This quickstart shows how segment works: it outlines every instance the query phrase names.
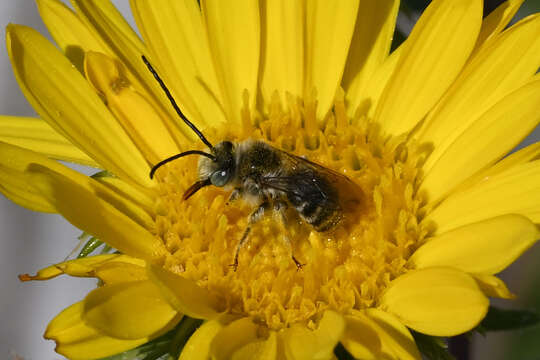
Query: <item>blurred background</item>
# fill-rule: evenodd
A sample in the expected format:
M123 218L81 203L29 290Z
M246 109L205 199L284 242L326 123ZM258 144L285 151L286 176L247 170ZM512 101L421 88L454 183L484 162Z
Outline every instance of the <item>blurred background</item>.
M63 277L44 282L20 283L16 275L23 273L33 273L40 268L63 260L78 243L77 237L82 233L59 216L32 212L15 205L0 194L0 359L19 360L51 360L62 359L54 350L54 342L43 340L42 335L48 322L61 310L84 297L95 285L95 280ZM475 335L470 338L469 359L522 359L527 360L540 359L540 325L517 331L490 333L486 336ZM514 301L495 301L496 305L507 308L523 308L540 310L540 245L537 244L500 275L511 290L520 296ZM0 114L23 116L36 116L22 94L14 78L6 51L2 48L0 52ZM28 0L0 0L1 39L5 38L5 25L11 22L30 26L50 37L38 14L34 1ZM423 0L402 0L402 9L398 22L398 33L394 38L397 43L409 33L422 10L430 2ZM540 0L526 0L515 19L521 18L535 12L540 12ZM133 26L133 19L130 14L128 0L112 0ZM520 145L520 147L540 140L540 127ZM493 10L501 1L485 0L485 15ZM81 172L92 173L96 171L79 167Z

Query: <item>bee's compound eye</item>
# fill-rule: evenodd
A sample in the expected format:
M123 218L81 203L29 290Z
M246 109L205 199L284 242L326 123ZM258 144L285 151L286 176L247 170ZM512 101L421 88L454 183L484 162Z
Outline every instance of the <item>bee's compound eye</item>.
M228 172L224 170L218 170L211 174L210 179L211 183L215 186L221 187L225 185L228 182L229 178L229 172Z

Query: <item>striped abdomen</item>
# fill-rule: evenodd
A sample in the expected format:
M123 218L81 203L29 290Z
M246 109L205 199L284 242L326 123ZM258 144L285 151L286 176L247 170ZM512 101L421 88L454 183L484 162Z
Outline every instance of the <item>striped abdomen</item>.
M287 197L292 206L297 210L302 219L312 226L316 231L321 232L327 231L331 229L339 223L342 217L342 210L339 204L338 193L336 189L323 177L314 172L308 174L299 174L297 179L295 191L287 194Z

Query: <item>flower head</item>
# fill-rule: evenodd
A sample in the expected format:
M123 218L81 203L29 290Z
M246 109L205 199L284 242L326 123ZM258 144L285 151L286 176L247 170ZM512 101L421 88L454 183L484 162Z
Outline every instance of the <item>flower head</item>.
M30 28L10 24L7 34L8 51L20 86L41 119L2 117L14 137L0 132L2 193L19 204L34 210L60 213L74 225L121 252L65 261L21 279L44 280L63 274L101 279L101 285L82 300L63 311L49 325L44 337L57 341L57 351L72 359L95 359L128 350L163 335L190 317L204 320L181 352L180 359L207 358L330 359L339 341L355 358L421 358L409 328L428 335L453 336L473 329L487 313L490 297L512 298L504 283L495 276L537 240L540 215L540 168L538 143L504 158L538 123L540 93L540 17L531 16L503 31L521 2L507 1L483 21L481 0L436 0L428 7L403 45L389 53L399 1L237 1L233 3L216 1L131 1L143 43L109 2L74 1L74 12L56 0L37 0L40 11L60 50ZM146 55L170 89L184 114L215 144L223 140L245 145L249 139L266 142L282 155L304 157L327 171L345 176L360 195L360 203L327 232L305 223L294 206L283 212L248 223L255 205L246 200L228 204L229 189L208 185L186 200L182 194L198 178L197 157L185 157L158 168L153 180L148 175L153 165L178 152L205 147L178 117L140 56ZM76 162L107 170L89 178L62 165L54 159ZM247 226L252 226L246 245L236 251ZM238 267L230 267L238 252ZM303 265L299 270L291 255Z

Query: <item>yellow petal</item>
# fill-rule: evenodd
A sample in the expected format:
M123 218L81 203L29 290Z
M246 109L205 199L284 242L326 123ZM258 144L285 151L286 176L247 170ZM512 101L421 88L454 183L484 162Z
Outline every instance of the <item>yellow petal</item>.
M51 35L56 43L72 63L82 72L83 67L84 53L90 50L107 53L111 52L107 47L98 37L97 38L75 13L59 0L36 0L37 6L41 17Z
M102 184L123 198L130 200L148 213L153 215L155 208L155 193L146 188L140 187L133 183L124 181L107 173L98 173L91 176L94 180Z
M384 91L375 114L375 120L381 123L383 133L398 135L412 129L436 103L456 78L469 56L474 46L480 27L482 19L482 0L457 0L453 1L433 0L417 22L410 35L389 84Z
M261 91L264 105L268 106L272 101L274 91L278 91L282 104L286 104L286 92L290 93L295 98L303 96L304 76L304 8L302 2L285 0L262 1L261 12L261 21L264 26L262 30L261 57Z
M0 160L0 176L7 180L1 184L7 196L14 194L24 199L34 200L37 206L42 206L53 212L57 211L47 192L42 193L39 182L35 178L35 172L54 172L61 177L65 177L67 181L77 183L96 196L103 199L134 220L148 229L154 228L154 222L150 214L144 211L137 201L132 201L114 192L90 178L37 153L4 143L0 143L0 152L2 156Z
M24 26L10 25L7 30L7 47L19 85L36 111L56 130L71 142L93 158L103 167L123 178L130 178L149 187L152 183L148 177L149 168L142 156L124 131L107 109L99 97L93 92L84 78L57 49L35 30Z
M98 167L97 163L87 155L54 130L42 119L26 117L6 116L0 116L0 141L27 149L41 153L51 158L96 167Z
M317 329L313 330L308 329L304 324L294 324L289 328L284 330L281 335L284 345L284 350L288 360L316 360L331 359L333 355L333 349L342 337L345 330L345 321L341 314L331 311L326 311L320 321Z
M139 54L143 53L144 45L135 32L110 0L103 0L98 2L83 0L70 0L77 13L86 24L88 28L92 28L103 37L103 38L109 45L117 47L131 46L139 50ZM113 41L116 39L121 39L121 41ZM117 34L112 34L113 30Z
M135 144L148 161L153 164L179 152L178 148L166 126L154 108L144 95L138 92L130 85L129 80L124 76L125 70L123 65L104 54L95 52L87 52L85 59L85 72L89 81L100 94L104 97L108 107L116 117Z
M439 266L452 267L470 273L491 275L503 270L540 238L540 234L535 225L527 218L523 216L510 214L501 216L464 226L431 238L413 254L409 261L417 269Z
M403 51L404 46L403 44L392 53L391 53L381 65L375 69L373 75L370 77L362 91L362 99L356 110L355 108L355 113L350 115L365 115L369 118L373 117L381 97L382 93L396 68L399 59Z
M421 356L414 339L409 330L397 318L390 314L375 308L370 308L365 311L366 316L372 320L376 330L381 340L383 353L392 353L396 359L404 360L411 359L420 360Z
M361 1L355 25L355 29L351 43L354 45L350 47L342 81L342 85L346 93L347 108L350 116L354 115L358 106L365 97L364 89L368 81L387 58L389 53L399 6L399 0L369 0L367 1Z
M514 299L516 296L510 292L505 283L500 279L495 276L491 275L486 275L478 274L473 276L480 288L486 296L490 297L494 297L506 299Z
M485 297L472 277L458 270L442 267L410 271L394 280L380 299L380 306L383 310L396 316L406 326L423 333L436 336L452 336L463 333L475 327L483 318L487 312L490 301Z
M148 50L121 14L109 0L94 1L78 0L71 0L77 14L86 25L90 29L105 43L110 46L113 53L129 70L126 75L137 91L143 93L147 99L151 100L152 104L164 120L168 120L167 127L179 144L186 140L179 132L177 117L168 100L160 87L141 59L141 55L147 54ZM192 132L183 127L188 136L192 136Z
M193 333L183 348L178 360L208 360L210 356L210 347L212 341L216 335L224 326L217 320L210 320L207 321Z
M7 144L0 142L0 172L0 192L13 202L21 206L34 211L53 213L57 212L56 208L50 203L48 199L41 194L39 190L35 187L31 178L25 173L12 168L8 165L13 162L13 158L9 158L4 156L6 153L4 149ZM11 163L6 163L7 160Z
M216 305L216 301L207 290L200 287L193 281L168 271L158 266L149 265L147 269L150 278L158 285L159 289L164 297L176 310L193 318L211 319L217 316Z
M220 0L203 0L200 4L208 34L209 44L221 91L223 96L224 106L228 120L240 123L240 116L243 105L243 93L246 88L250 97L250 105L254 107L257 91L257 83L260 47L260 25L258 1L252 0L240 0L224 2Z
M231 360L273 360L277 359L277 336L274 331L270 331L268 338L263 340L255 341L249 343L243 346L234 352L230 358ZM225 359L229 359L229 358L220 356L217 358Z
M149 214L139 204L145 201L140 195L129 197L121 196L122 192L114 190L120 186L118 185L111 191L88 177L70 169L65 166L38 153L5 143L0 142L0 182L0 189L6 196L22 206L38 211L55 212L57 211L46 194L42 194L35 181L32 171L36 166L41 165L52 170L73 181L83 185L90 191L103 198L147 228L153 228L153 221ZM123 188L134 189L133 185L124 184ZM146 209L154 209L149 204ZM124 183L118 179L116 183Z
M1 192L13 201L22 206L36 211L51 212L57 212L57 210L47 197L43 195L37 187L32 175L27 172L28 168L33 164L40 164L54 169L59 172L70 175L77 176L81 175L66 167L37 153L14 146L6 143L0 142L0 188Z
M432 144L434 149L424 165L424 169L427 173L446 150L456 139L462 133L485 112L511 92L516 90L530 80L540 65L540 60L537 55L540 50L540 16L530 16L498 36L489 46L484 47L471 59L458 78L426 120L426 124L418 136L421 142Z
M514 166L524 163L536 160L540 157L540 142L537 142L511 154L502 159L492 166L472 176L457 187L455 191L456 193L476 184L483 179L496 175L509 169Z
M499 34L506 26L514 16L524 1L525 0L509 0L502 3L494 10L484 18L480 32L475 47L476 52L479 48L487 44Z
M111 205L120 212L128 217L139 225L148 230L153 231L155 227L155 223L153 217L153 212L149 213L144 210L139 204L112 191L93 179L73 171L66 171L54 172L56 171L45 163L45 166L33 165L28 166L29 172L35 174L44 174L45 177L50 176L54 178L66 178L59 180L71 182L79 186L85 191L99 199ZM45 193L47 194L43 195L50 198L50 194Z
M408 329L394 316L378 309L374 308L369 308L362 313L353 315L357 321L361 319L374 333L378 340L379 348L373 347L374 353L376 359L382 358L387 359L395 359L406 360L411 359L420 360L421 356L413 337ZM353 335L357 339L362 339L366 345L365 338L366 333L361 332ZM346 333L344 339L348 338ZM357 356L359 359L364 357ZM376 343L371 344L376 346Z
M460 135L454 141L429 169L422 182L421 189L425 189L429 195L429 201L435 203L460 183L478 171L490 166L514 148L536 127L540 120L540 113L538 106L540 102L540 79L529 83L505 97L487 111L475 121Z
M315 0L306 2L306 11L305 76L304 97L309 97L315 88L318 103L317 108L317 119L321 120L328 112L333 102L342 77L353 33L359 6L359 1L338 1Z
M97 277L101 279L97 272L99 272L101 268L111 264L123 264L136 266L145 269L145 262L142 260L130 257L126 255L114 254L105 254L103 255L91 256L67 261L44 268L38 271L36 275L31 276L27 274L19 276L22 281L39 280L48 280L57 276L64 274L77 277ZM126 277L127 282L130 278L131 277ZM135 280L140 280L137 276Z
M81 301L70 306L59 314L50 322L44 335L46 339L54 340L56 343L55 351L62 355L74 360L100 359L104 357L116 354L136 347L149 341L149 339L145 338L133 340L124 340L110 337L85 324L82 319L83 307L83 302Z
M258 326L249 318L241 318L220 329L211 342L210 352L212 358L228 360L231 359L251 359L270 360L276 358L277 346L277 337L275 332L271 331L266 339L258 336Z
M536 223L540 222L540 161L536 160L531 162L523 163L510 168L495 175L487 177L477 183L462 191L452 194L424 218L424 223L434 222L437 227L437 232L442 233L464 225L505 214L514 213L526 216Z
M346 316L346 329L341 340L341 342L348 352L357 359L374 360L381 358L382 350L381 340L378 333L374 328L373 322L362 313L361 313L350 316Z
M181 1L155 0L151 1L141 0L131 0L131 5L137 25L141 32L152 55L152 59L156 60L160 73L173 93L176 100L187 117L196 124L216 125L225 121L225 115L221 107L223 102L212 60L199 6L196 0Z
M152 282L146 281L125 282L105 285L94 290L87 295L84 301L84 308L82 317L86 324L109 336L120 339L132 340L147 337L155 337L171 328L182 318L160 295L159 289Z
M146 259L153 259L162 255L166 252L163 243L151 234L148 230L137 223L123 212L136 211L136 207L126 201L122 201L118 198L112 197L103 187L97 186L89 180L91 187L81 182L74 181L53 171L42 167L34 166L32 170L34 174L33 179L42 194L69 222L124 253L136 257ZM132 212L130 216L137 216Z
M121 261L111 261L99 266L95 271L95 277L99 278L104 284L112 284L133 281L138 281L147 280L148 278L145 266L137 265Z

